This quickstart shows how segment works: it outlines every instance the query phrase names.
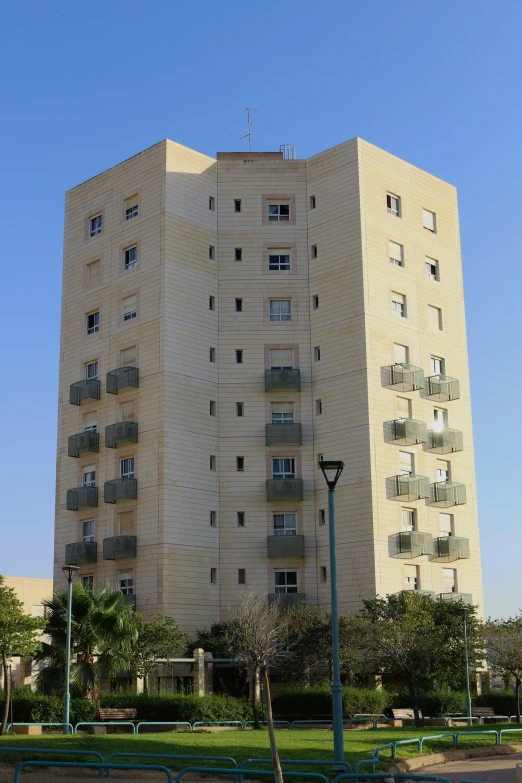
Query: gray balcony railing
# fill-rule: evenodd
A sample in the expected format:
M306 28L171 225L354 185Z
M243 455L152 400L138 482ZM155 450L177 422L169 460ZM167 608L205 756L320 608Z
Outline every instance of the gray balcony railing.
M83 400L92 399L100 400L100 381L96 379L84 379L71 384L70 389L70 404L80 405Z
M300 390L300 369L267 369L265 372L265 391L290 390Z
M272 535L268 537L268 558L287 557L304 557L304 535Z
M435 592L430 590L411 590L403 589L405 590L398 591L395 595L400 595L404 593L408 593L413 592L417 594L424 595L433 598L436 596Z
M445 592L439 594L439 599L447 601L454 601L456 602L461 601L466 604L473 604L472 594L456 592Z
M136 422L124 421L105 427L105 446L108 448L116 448L118 444L131 442L136 444L138 441L138 425Z
M407 418L393 420L392 425L393 441L398 445L410 445L424 443L427 441L427 430L426 425L423 421Z
M68 456L77 458L81 453L90 452L99 452L99 434L95 432L83 432L70 436L68 439Z
M269 479L266 481L267 501L286 500L303 500L303 480L299 478L290 478L288 479Z
M80 541L68 544L65 547L65 565L74 565L86 563L97 563L97 543L95 542Z
M137 367L127 366L123 366L108 372L106 378L106 393L117 394L119 389L127 387L139 387L139 370Z
M132 610L136 611L136 607L137 599L136 595L122 595L123 603L125 605L126 605L130 606Z
M306 598L305 593L270 593L268 596L268 604L271 605L277 603L281 609L290 609L300 603L304 603Z
M443 536L435 539L435 545L436 557L440 560L447 562L463 559L470 559L470 554L469 539L452 536Z
M424 388L424 373L422 368L409 364L399 363L390 366L390 386L399 391L414 391Z
M438 374L427 377L427 396L438 401L449 401L461 398L460 397L460 385L458 380L452 377L445 375Z
M137 499L137 479L132 478L121 478L119 479L111 480L104 483L104 503L116 503L117 501L131 499Z
M431 484L430 504L435 506L444 507L448 507L466 504L466 488L464 484L446 481L436 482Z
M430 491L429 478L415 474L407 474L391 477L390 481L392 490L391 498L408 502L430 497Z
M422 532L412 531L401 531L398 535L397 547L399 556L406 558L415 558L424 555L429 555L433 554L433 539L431 534Z
M82 508L93 507L98 507L98 487L79 487L77 488L67 490L66 506L67 510L77 511Z
M285 423L283 424L266 424L266 445L289 444L302 444L302 429L300 423Z
M121 536L110 537L103 539L103 560L112 560L124 558L136 558L136 546L137 540L136 536L130 535L119 535Z
M463 450L463 437L461 431L453 429L446 428L440 431L430 430L428 434L428 445L427 449L436 453L444 454L449 453L458 452Z

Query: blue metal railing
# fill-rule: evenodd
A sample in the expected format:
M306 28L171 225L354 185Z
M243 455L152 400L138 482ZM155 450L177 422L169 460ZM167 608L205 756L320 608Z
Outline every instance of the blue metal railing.
M99 763L89 762L73 762L41 761L24 761L16 767L13 778L13 783L19 783L20 775L23 770L28 766L41 767L59 767L93 769L97 769L102 772L106 769L135 770L152 770L164 772L166 774L168 783L173 783L172 773L167 767L156 765L117 764L108 765L108 762Z
M128 721L91 721L89 722L80 722L76 723L74 728L73 733L78 733L78 727L83 726L114 726L121 725L130 726L132 729L132 734L136 734L136 727L134 722Z
M75 733L73 727L70 723L65 724L62 722L25 722L17 723L19 722L14 722L7 725L6 732L8 734L12 726L53 726L62 727L62 729L64 725L67 725L71 731L71 733Z
M123 758L150 758L170 760L199 760L222 761L229 763L237 770L238 766L237 761L231 757L210 755L212 756L192 755L166 754L157 753L159 754L125 752L114 752L108 759L108 763L113 763L116 757ZM107 775L108 779L110 776L110 770L108 770Z
M149 727L154 726L183 726L188 727L189 731L192 732L194 727L188 722L178 722L180 721L172 722L156 722L142 721L136 724L136 733L139 734L141 726Z
M237 775L237 769L233 769L198 767L187 767L179 772L176 779L176 783L180 783L185 775L192 772L207 773L211 773L223 775L230 774L235 778ZM317 780L323 783L330 783L326 776L319 773L304 772L282 771L283 778L288 777L296 777ZM242 775L268 776L272 777L274 774L273 770L242 770Z

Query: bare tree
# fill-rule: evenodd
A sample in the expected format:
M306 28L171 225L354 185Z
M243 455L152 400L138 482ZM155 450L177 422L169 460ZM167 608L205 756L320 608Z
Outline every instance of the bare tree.
M520 689L522 682L522 611L517 616L513 618L492 620L490 617L484 626L487 660L490 665L502 673L503 677L507 675L515 678L516 707L517 723L521 723L520 694Z
M232 643L236 651L251 663L254 669L254 677L258 671L261 675L266 703L268 729L276 783L283 783L282 771L280 765L274 729L268 668L275 666L282 661L285 655L284 649L287 640L289 623L287 615L276 602L268 606L266 594L259 593L255 588L249 588L244 593L232 611L230 631Z

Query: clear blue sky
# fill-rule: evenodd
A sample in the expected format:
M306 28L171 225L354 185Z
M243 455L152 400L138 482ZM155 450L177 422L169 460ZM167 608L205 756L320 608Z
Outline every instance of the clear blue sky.
M166 137L208 154L246 147L236 138L245 125L244 106L256 107L257 149L273 149L283 142L294 142L299 157L306 157L358 135L458 186L459 194L471 373L486 612L502 616L522 608L520 557L522 548L520 410L522 379L520 353L522 276L521 272L522 4L516 0L439 0L435 3L374 0L251 2L96 0L89 2L23 0L2 4L0 122L1 157L2 273L5 363L0 392L5 417L3 426L0 573L51 576L52 554L63 209L64 191Z

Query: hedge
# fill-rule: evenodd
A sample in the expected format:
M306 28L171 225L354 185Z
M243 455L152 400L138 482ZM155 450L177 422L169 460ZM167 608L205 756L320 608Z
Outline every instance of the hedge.
M250 703L242 699L225 695L200 697L192 695L176 695L172 694L156 695L148 695L124 692L120 693L102 693L101 698L101 707L135 707L139 719L151 721L187 721L191 723L198 721L240 720L241 722L252 719L252 709Z
M14 722L53 722L60 723L63 719L63 700L57 696L45 696L37 694L27 689L13 692L13 714ZM87 700L79 698L72 698L70 704L70 723L96 720L97 714L97 707ZM3 697L0 697L0 704L3 704Z
M514 690L505 690L495 691L487 691L475 697L473 703L478 706L492 707L497 715L507 715L511 716L516 714L516 702Z
M308 716L331 715L332 705L332 699L330 686L321 685L309 686L284 686L272 700L274 714L278 717L291 717ZM346 686L343 690L343 711L345 715L352 715L358 713L382 714L392 701L392 694L385 690L360 689Z

